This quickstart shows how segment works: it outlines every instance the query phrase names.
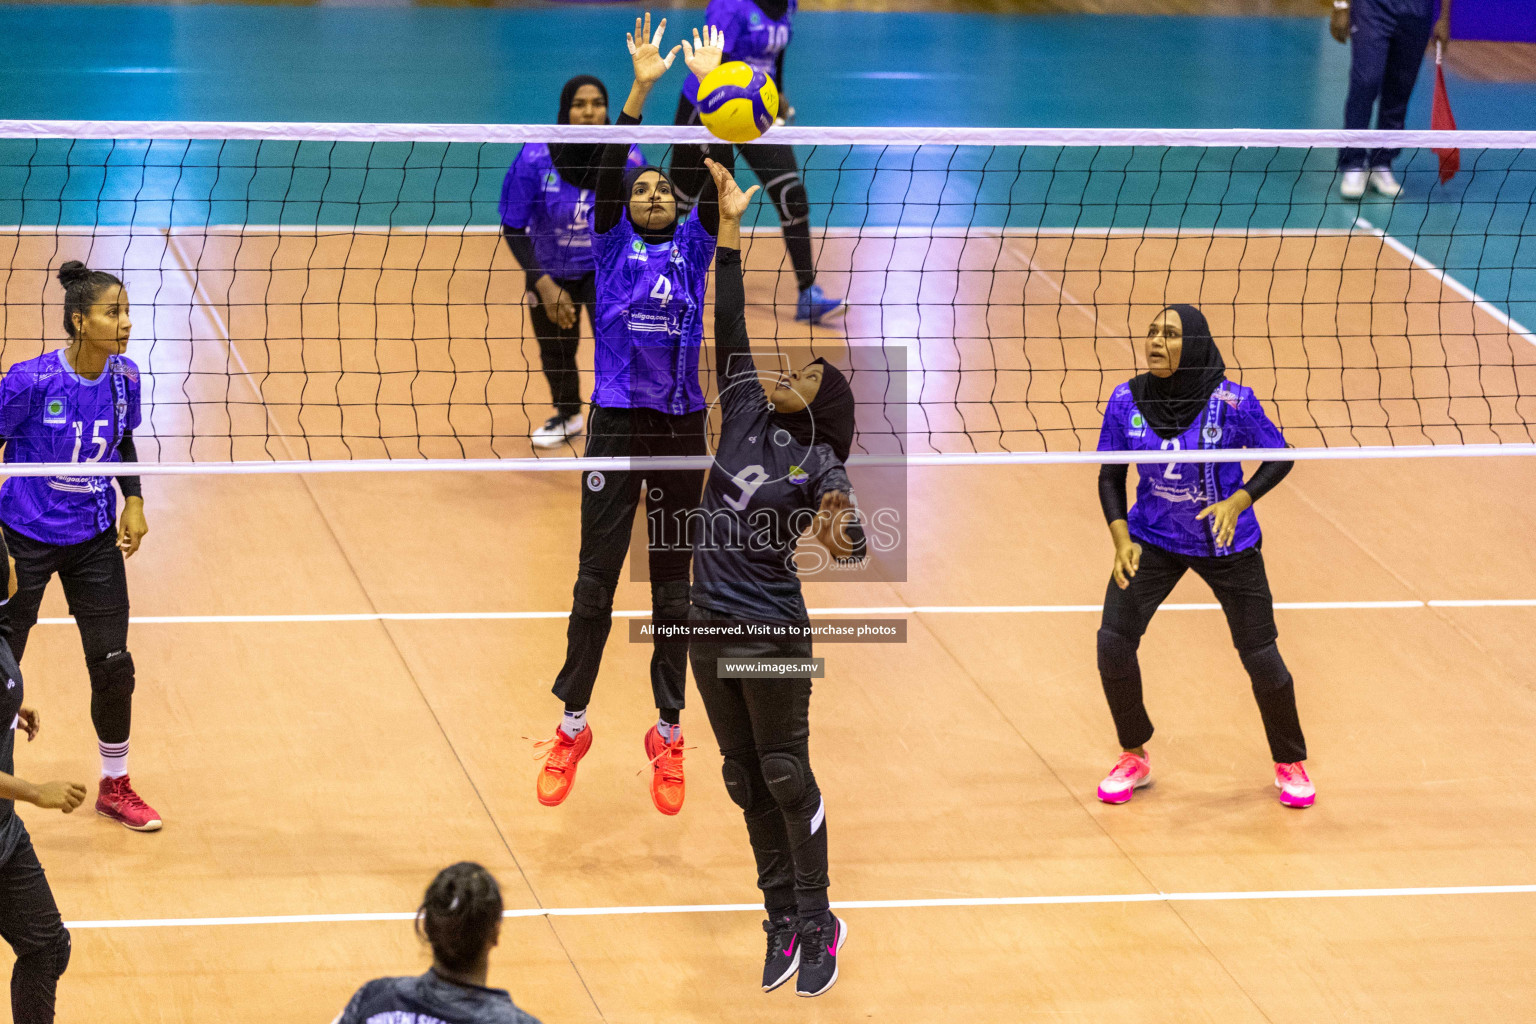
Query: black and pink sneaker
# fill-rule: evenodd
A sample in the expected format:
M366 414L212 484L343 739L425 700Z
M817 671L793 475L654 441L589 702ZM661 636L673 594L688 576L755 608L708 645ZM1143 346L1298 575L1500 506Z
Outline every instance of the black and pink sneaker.
M801 949L795 922L790 916L763 921L763 927L768 939L762 979L763 992L770 992L781 986L797 973L801 960Z
M800 961L797 980L797 995L804 997L817 997L832 987L838 976L838 961L848 933L846 924L828 912L819 919L803 920L799 923Z
M131 785L127 775L117 778L101 777L96 808L97 813L116 821L133 830L143 832L158 831L162 826L160 815L140 798Z

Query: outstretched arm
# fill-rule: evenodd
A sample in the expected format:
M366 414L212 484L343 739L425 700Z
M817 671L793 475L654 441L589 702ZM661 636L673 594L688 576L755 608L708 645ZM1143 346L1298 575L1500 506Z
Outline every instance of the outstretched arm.
M663 58L659 46L667 24L664 18L652 34L650 16L648 11L642 19L636 19L634 32L627 34L627 44L634 70L634 79L630 93L616 123L619 127L641 123L645 101L655 84L671 66L681 46L675 47ZM593 230L601 235L615 228L621 219L628 197L624 195L623 184L631 142L626 140L607 144L601 151L593 217Z
M750 342L745 323L745 302L740 249L740 220L759 186L754 185L743 194L729 170L711 159L705 159L711 178L708 191L718 194L718 246L716 250L715 330L717 383L722 394L727 391L731 376L751 370Z

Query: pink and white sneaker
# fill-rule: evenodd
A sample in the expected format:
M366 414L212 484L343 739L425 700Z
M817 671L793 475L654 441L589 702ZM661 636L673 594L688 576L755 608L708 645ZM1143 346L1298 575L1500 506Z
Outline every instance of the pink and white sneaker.
M1275 764L1275 785L1280 791L1279 799L1281 804L1288 807L1303 808L1312 806L1315 801L1316 790L1301 762Z
M97 813L120 823L132 830L142 832L158 831L163 825L159 814L142 800L131 785L127 775L117 778L101 777L98 798L95 808Z
M1101 801L1112 804L1120 804L1130 801L1135 790L1151 784L1149 757L1138 755L1130 751L1125 751L1120 756L1111 771L1098 785L1097 796Z

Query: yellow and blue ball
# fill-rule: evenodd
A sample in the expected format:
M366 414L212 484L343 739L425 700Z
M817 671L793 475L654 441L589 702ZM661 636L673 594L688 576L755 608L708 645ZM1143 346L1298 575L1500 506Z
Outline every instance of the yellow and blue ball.
M697 98L701 122L717 137L730 143L745 143L758 138L771 127L778 112L779 98L776 86L767 74L741 61L732 61L720 65L700 82Z

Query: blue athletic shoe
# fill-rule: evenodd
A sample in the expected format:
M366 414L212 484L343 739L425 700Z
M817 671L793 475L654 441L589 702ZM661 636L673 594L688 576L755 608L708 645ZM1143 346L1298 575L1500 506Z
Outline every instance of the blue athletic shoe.
M846 311L842 300L828 297L819 286L814 284L800 293L795 317L796 321L808 321L815 325L829 317L839 315Z

